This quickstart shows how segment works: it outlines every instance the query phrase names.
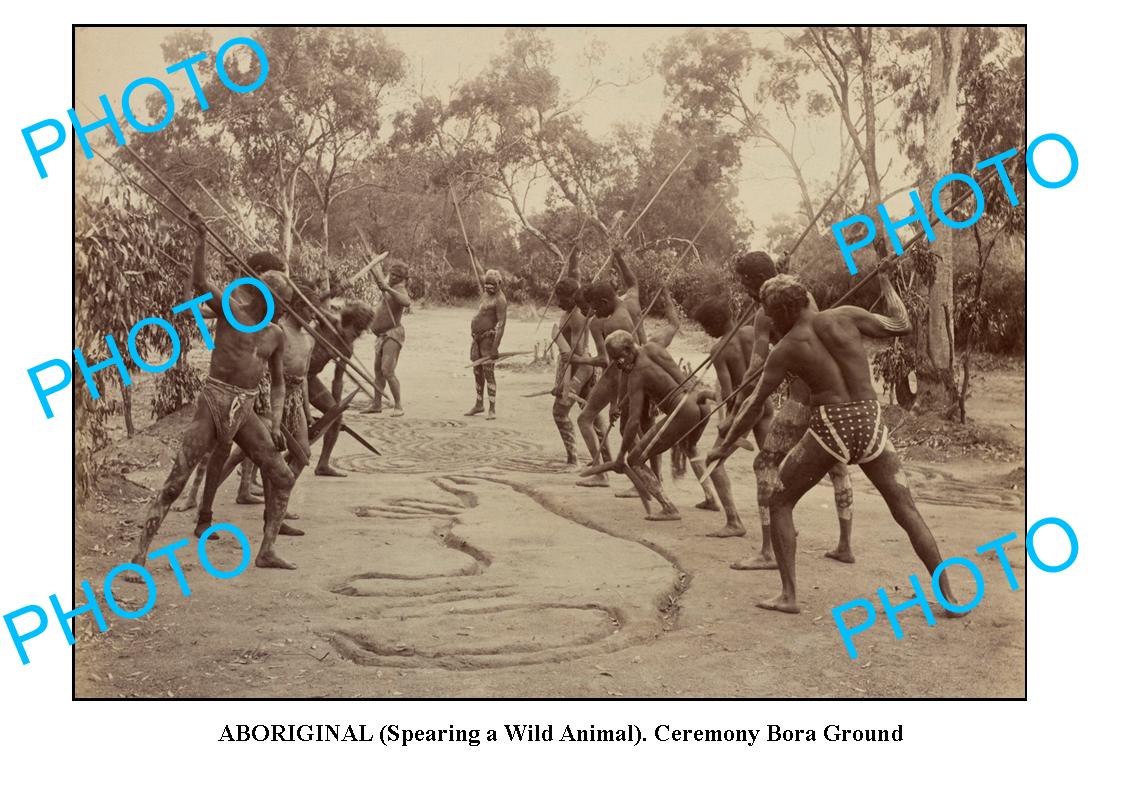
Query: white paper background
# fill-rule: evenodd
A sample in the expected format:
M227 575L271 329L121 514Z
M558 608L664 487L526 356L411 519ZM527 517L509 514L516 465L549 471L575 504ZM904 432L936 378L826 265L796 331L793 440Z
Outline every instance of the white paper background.
M50 178L38 180L19 131L40 118L64 118L71 101L71 23L222 21L234 12L239 23L594 22L598 24L844 22L850 17L914 24L1028 22L1029 136L1056 131L1070 138L1080 154L1080 173L1068 187L1053 191L1029 186L1029 518L1059 515L1074 525L1082 546L1077 564L1061 575L1029 574L1028 702L550 702L240 702L71 702L71 654L56 623L31 644L32 664L21 667L6 635L0 640L1 748L4 792L117 792L141 789L175 793L278 786L281 793L312 793L343 787L365 793L407 789L489 793L505 786L548 793L652 785L657 792L823 785L835 792L979 792L988 785L1030 785L1029 791L1111 789L1118 706L1116 572L1119 562L1119 438L1116 399L1120 270L1117 248L1118 28L1103 11L1016 3L860 4L809 2L770 9L759 4L617 4L570 2L549 8L518 3L373 5L315 3L298 19L277 19L277 5L257 2L165 5L118 1L111 6L24 5L5 9L4 104L0 132L6 301L0 357L0 392L4 397L3 504L7 527L0 533L0 613L69 593L71 581L70 397L55 396L56 419L44 420L25 369L50 358L67 358L72 336L71 172L65 149L49 157ZM673 744L419 745L405 749L346 744L214 744L225 723L387 723L424 727L500 727L504 723L539 723L733 728L778 723L786 727L906 725L904 744ZM1040 534L1041 557L1056 563L1067 553L1059 530ZM1059 146L1039 149L1039 169L1054 178L1065 171ZM979 528L980 543L998 535L998 529Z

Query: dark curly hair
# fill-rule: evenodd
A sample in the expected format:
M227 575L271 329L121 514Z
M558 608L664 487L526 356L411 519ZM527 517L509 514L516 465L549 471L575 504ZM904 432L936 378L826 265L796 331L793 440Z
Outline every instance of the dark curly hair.
M723 296L714 296L703 301L694 309L693 317L711 337L721 337L727 329L732 316L729 307L728 301Z
M262 251L254 254L248 259L247 263L250 268L257 273L263 273L271 271L279 271L283 272L285 269L284 263L276 256L269 252Z
M583 288L584 299L590 306L595 303L601 301L610 301L614 300L616 295L615 290L611 283L607 281L599 281Z
M746 283L759 285L778 274L777 268L773 260L766 252L760 251L741 252L733 258L732 265L733 269L742 281Z
M368 303L357 300L349 300L345 305L340 314L340 321L343 326L349 326L355 329L364 330L373 322L375 315L374 309Z
M785 333L790 330L802 309L809 305L809 297L806 288L792 275L779 275L768 280L761 286L761 301L765 312L781 332Z

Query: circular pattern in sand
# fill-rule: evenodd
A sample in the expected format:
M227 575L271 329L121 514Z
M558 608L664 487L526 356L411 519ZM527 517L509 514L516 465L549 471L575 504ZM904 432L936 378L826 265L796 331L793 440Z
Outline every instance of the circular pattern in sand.
M353 472L404 474L475 471L485 467L524 472L561 472L565 468L561 462L547 458L539 445L529 441L517 431L483 423L452 420L395 419L389 422L355 422L349 418L347 422L381 451L382 457L368 452L335 457L336 465Z

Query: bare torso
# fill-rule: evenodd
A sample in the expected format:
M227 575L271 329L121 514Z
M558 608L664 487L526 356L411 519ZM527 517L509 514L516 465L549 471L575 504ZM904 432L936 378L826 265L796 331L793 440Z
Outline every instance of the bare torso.
M873 385L866 353L858 327L847 316L846 307L818 312L807 319L800 319L776 347L780 363L790 372L805 382L810 393L810 402L817 406L826 404L875 399L877 395Z
M269 360L278 347L283 345L284 334L276 324L271 323L259 331L250 333L239 331L231 326L223 314L216 318L215 345L210 362L209 375L225 383L250 390L257 389ZM240 322L251 325L258 319L239 318Z
M388 292L384 292L381 300L375 310L375 315L370 327L373 333L379 335L401 324L403 305Z
M494 296L485 294L482 299L478 310L471 322L471 331L475 336L496 328L498 324L499 309L501 304L505 305L506 301L501 292L497 292Z

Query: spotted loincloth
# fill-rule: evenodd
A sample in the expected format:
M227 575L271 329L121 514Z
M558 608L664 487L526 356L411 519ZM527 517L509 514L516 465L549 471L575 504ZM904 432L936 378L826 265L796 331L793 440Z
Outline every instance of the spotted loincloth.
M810 421L810 433L823 448L840 462L847 464L861 464L877 458L883 451L888 440L888 431L883 420L880 405L875 398L861 401L829 404L813 408Z

